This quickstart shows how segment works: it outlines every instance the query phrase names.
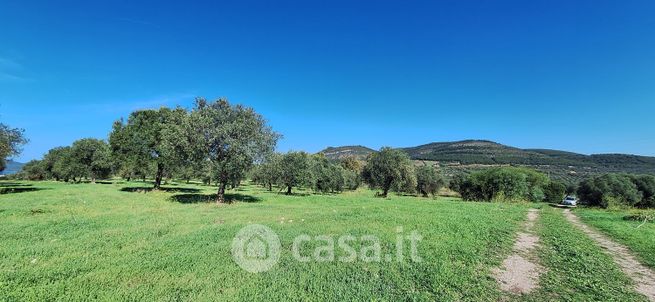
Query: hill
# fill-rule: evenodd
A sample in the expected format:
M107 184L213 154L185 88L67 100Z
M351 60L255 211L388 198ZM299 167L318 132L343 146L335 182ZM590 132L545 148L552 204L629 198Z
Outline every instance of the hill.
M619 172L645 174L655 174L655 157L621 154L599 154L587 155L564 151L545 149L522 149L484 140L465 140L453 142L437 142L413 147L401 148L414 160L435 165L441 169L447 174L451 175L491 166L509 165L530 167L548 174L553 177L567 181L577 181L590 175L613 172ZM353 150L352 146L345 147L332 147L322 151L328 158L335 159L342 158L334 155L348 154L347 150ZM357 146L359 152L352 152L362 154L366 149L369 153L375 151L365 147Z
M22 169L23 163L20 163L12 160L8 160L7 162L7 166L5 169L5 170L0 172L0 175L8 175L17 173Z
M329 159L335 160L340 159L351 156L361 160L365 159L367 155L371 153L376 151L367 147L361 146L349 146L333 147L329 147L317 153L325 155Z

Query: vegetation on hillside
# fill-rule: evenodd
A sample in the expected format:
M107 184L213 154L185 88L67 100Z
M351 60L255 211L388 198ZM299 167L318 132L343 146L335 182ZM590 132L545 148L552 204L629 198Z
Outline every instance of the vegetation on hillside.
M655 157L619 154L602 154L586 155L563 151L543 149L520 149L484 140L464 140L466 141L432 143L414 147L400 148L408 153L411 159L424 164L429 164L438 166L442 173L450 177L460 174L466 174L482 169L495 166L522 166L532 168L547 174L552 178L571 184L577 183L586 178L607 173L655 174ZM364 158L367 154L376 151L360 146L346 146L342 147L331 147L321 152L331 159L337 159L343 154L358 153L360 158Z

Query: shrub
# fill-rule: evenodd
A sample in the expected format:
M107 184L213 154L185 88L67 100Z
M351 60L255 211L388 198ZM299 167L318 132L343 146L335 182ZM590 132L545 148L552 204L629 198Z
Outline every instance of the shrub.
M631 180L636 186L638 191L642 192L642 200L636 204L637 207L648 208L655 208L655 176L649 175L631 175L628 176Z
M594 177L581 182L577 192L577 195L584 204L606 208L613 206L633 206L642 201L643 194L639 191L637 187L628 176L619 174L607 174Z
M44 180L47 176L47 172L45 168L44 162L39 160L31 160L24 165L20 173L20 178L27 180Z
M545 201L552 203L560 203L567 193L567 188L565 184L561 182L557 181L551 181L545 188L544 192L545 194Z
M542 201L544 198L544 188L548 182L548 178L543 174L527 168L503 167L483 170L470 174L464 181L459 184L459 191L463 199L468 200L495 201Z

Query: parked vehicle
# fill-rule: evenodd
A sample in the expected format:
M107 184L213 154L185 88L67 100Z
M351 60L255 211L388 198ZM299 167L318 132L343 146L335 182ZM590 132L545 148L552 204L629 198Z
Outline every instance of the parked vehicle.
M564 205L572 206L576 206L578 201L576 197L572 196L566 196L562 202L561 204Z

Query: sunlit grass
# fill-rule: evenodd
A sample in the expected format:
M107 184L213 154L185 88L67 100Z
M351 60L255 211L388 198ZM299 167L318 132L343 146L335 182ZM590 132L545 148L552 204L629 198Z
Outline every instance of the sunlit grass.
M299 195L285 196L250 184L228 192L234 204L218 206L212 202L215 188L191 184L168 185L161 191L149 191L149 184L116 182L109 184L71 184L51 182L20 182L12 186L32 189L0 195L0 300L212 300L273 301L284 300L307 301L328 300L383 301L497 301L503 294L489 273L509 254L513 241L530 205L462 202L453 198L428 199L411 196L391 196L386 199L374 198L374 192L365 189L334 195L315 195L299 190ZM547 209L541 231L544 242L545 265L551 266L544 290L520 299L541 300L553 296L553 291L567 291L562 297L601 297L622 300L636 297L626 286L624 277L609 263L602 271L597 264L609 260L579 233L570 229L554 210ZM301 263L292 256L291 247L295 237L302 234L338 236L349 234L356 236L373 235L381 238L383 254L394 253L398 225L407 233L416 230L424 237L417 248L423 261L341 262ZM232 237L243 227L253 223L266 225L278 233L282 246L282 256L277 266L267 272L254 274L242 270L231 258ZM574 289L583 291L590 282L602 286L587 294L574 295L567 289L569 280L578 276L592 281L574 284ZM582 274L568 276L580 265L588 270ZM579 263L595 258L592 266Z

